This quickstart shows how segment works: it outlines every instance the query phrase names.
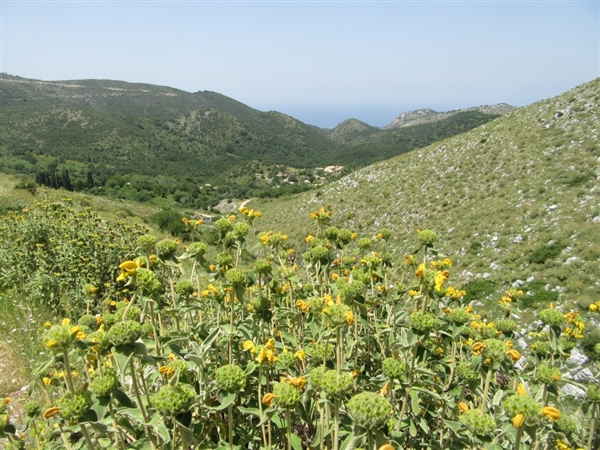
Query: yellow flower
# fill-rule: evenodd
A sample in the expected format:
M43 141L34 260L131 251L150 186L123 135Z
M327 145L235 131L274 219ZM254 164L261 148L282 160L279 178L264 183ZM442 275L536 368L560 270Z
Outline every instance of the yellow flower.
M116 279L117 282L123 281L127 278L134 275L137 270L137 268L141 266L141 260L139 258L135 261L130 260L122 262L119 267L121 271L120 275Z
M439 347L437 348L437 352L440 356L444 354L444 352L445 352L443 348Z
M71 320L68 318L64 318L62 321L62 325L65 326L71 325L70 324Z
M308 313L310 309L310 307L309 303L303 300L299 300L296 302L296 306L302 311L306 313Z
M419 278L423 276L425 270L425 266L422 262L418 267L416 273L415 271L415 276Z
M11 401L10 397L5 397L2 402L2 404L4 404L5 405L10 403Z
M523 426L524 420L525 418L523 414L521 413L519 413L511 420L515 428L519 428Z
M458 408L459 412L463 413L469 411L469 408L467 404L463 402L459 402L458 404Z
M236 216L234 215L230 215L229 218L230 221L232 222L236 220Z
M392 445L388 444L384 444L377 449L380 450L394 450L394 447Z
M43 413L43 417L46 419L50 418L56 415L60 410L58 407L52 407L48 409Z
M175 371L173 368L166 366L161 366L159 370L159 372L161 375L165 375L168 377L166 378L171 378L173 375Z
M275 344L275 342L274 338L269 338L269 339L266 344L266 348L269 349L273 349Z
M267 406L271 406L275 396L273 393L268 393L264 395L262 399L262 403Z
M49 385L51 384L51 379L47 377L44 377L42 381L43 381L44 385L48 386Z
M472 353L475 355L480 354L483 350L485 347L484 343L478 342L472 346Z
M249 211L247 207L245 206L244 206L239 209L240 213L242 213L244 215Z
M354 315L352 311L347 311L345 314L345 318L348 325L352 325L354 322Z
M46 328L50 328L52 326L51 322L47 321L44 323L44 327Z
M46 343L47 348L52 348L56 346L57 344L57 342L55 340L51 339Z
M527 395L527 392L523 383L520 383L517 388L517 394L520 395Z
M288 378L288 381L294 386L301 389L306 385L307 381L305 377L303 376L299 376L301 377L292 378Z
M254 353L255 349L255 345L251 340L247 340L242 343L243 349L245 351L251 351L251 353Z
M384 386L379 391L382 396L386 396L388 394L389 390L389 382L386 382Z
M306 354L304 350L299 350L295 352L294 356L301 361L304 361L306 358Z
M507 352L507 353L511 358L512 361L515 362L519 360L520 360L521 356L519 352L517 350L513 349L512 349Z
M558 409L554 407L547 406L543 408L542 409L542 414L546 416L548 419L552 420L557 421L561 418L561 414L559 410Z

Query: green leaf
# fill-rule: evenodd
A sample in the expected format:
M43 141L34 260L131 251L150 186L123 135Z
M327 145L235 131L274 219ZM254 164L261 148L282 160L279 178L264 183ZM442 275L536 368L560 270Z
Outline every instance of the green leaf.
M499 406L501 402L503 394L503 390L498 390L494 396L493 398L492 405L495 406Z
M411 419L410 418L409 429L409 434L411 437L415 437L417 434L417 429L415 424L413 420Z
M300 438L295 434L293 433L291 433L290 437L292 448L294 448L296 450L302 450L302 442Z
M179 433L183 441L186 448L190 448L197 444L197 441L192 430L186 427L180 423L176 421L176 426L178 427Z
M251 414L256 416L260 418L260 410L257 408L250 408L239 406L237 409L242 412L247 414Z
M235 401L237 394L234 392L228 392L220 391L218 396L219 396L220 405L216 407L210 409L217 411L223 410L233 403Z
M342 443L340 450L356 450L361 443L364 434L357 436L352 432L351 432Z
M115 399L120 405L125 407L128 408L133 408L137 407L135 405L125 392L122 391L118 389L116 389L112 394Z

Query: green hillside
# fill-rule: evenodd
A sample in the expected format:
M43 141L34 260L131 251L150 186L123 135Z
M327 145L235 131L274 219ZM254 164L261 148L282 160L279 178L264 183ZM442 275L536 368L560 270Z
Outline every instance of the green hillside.
M415 149L468 130L496 117L476 112L460 113L440 122L391 130L382 130L366 125L367 132L350 133L341 128L328 133L276 111L260 112L232 99L213 92L190 93L167 87L107 80L49 81L33 80L2 74L0 78L0 100L2 107L0 154L0 172L27 174L42 184L126 199L207 209L225 198L271 197L307 190L340 177L329 174L324 177L317 168L332 165L353 169ZM212 186L210 192L201 188L208 183Z
M359 170L322 189L275 202L253 202L248 205L264 211L268 228L285 230L296 236L303 236L306 230L300 226L310 212L322 206L330 205L338 222L368 235L383 227L391 228L397 240L391 244L400 260L407 251L417 229L433 229L440 233L446 252L458 254L456 276L464 283L475 280L475 274L480 274L479 284L500 290L511 285L528 287L545 299L563 297L580 302L584 307L600 293L597 281L600 277L600 196L598 159L600 155L599 134L600 78L555 98L539 102L463 134L419 150Z

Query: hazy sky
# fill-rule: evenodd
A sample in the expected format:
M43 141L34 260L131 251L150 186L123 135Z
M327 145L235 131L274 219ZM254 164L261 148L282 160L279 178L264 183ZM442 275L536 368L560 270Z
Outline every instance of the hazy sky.
M521 106L555 95L600 76L600 1L521 1L515 2L455 1L216 1L49 1L1 0L1 71L18 76L48 80L89 79L111 79L165 85L189 91L208 90L219 92L261 110L278 110L311 124L330 128L352 116L375 126L386 125L401 112L428 106L439 111L503 102Z

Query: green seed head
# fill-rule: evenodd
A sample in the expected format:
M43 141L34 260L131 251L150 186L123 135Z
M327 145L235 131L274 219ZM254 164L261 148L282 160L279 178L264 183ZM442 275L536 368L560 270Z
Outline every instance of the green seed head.
M148 254L150 254L154 252L156 243L157 243L157 239L155 236L148 234L141 236L138 239L138 245Z
M566 322L566 318L564 314L559 311L555 309L548 308L540 311L540 319L546 324L552 327L560 327Z
M196 397L196 393L192 387L186 384L174 386L166 385L160 388L153 398L153 403L156 408L163 416L172 417L185 412L189 410L192 406Z
M183 297L188 297L193 294L194 290L194 287L190 281L185 280L178 282L175 289L177 294Z
M423 245L430 246L437 240L437 236L435 232L431 230L422 230L418 235L419 242Z
M375 430L381 428L386 422L390 418L393 408L390 402L379 394L371 392L365 392L356 395L349 401L347 407L348 413L356 425L367 430Z
M469 363L463 361L458 364L457 369L457 376L462 380L467 382L473 381L479 378L478 374L474 371Z
M60 353L70 349L75 339L71 332L71 325L53 325L46 333L43 338L44 343L53 353Z
M279 407L288 409L293 407L299 402L300 398L300 393L299 389L295 387L291 384L287 382L280 382L276 383L273 389L274 399L274 404Z
M338 375L336 370L329 370L324 373L322 380L322 389L331 397L341 397L353 386L353 378L350 372L342 372Z
M139 339L142 333L142 328L139 322L128 320L127 321L116 323L108 332L108 340L115 346L135 343Z
M546 364L540 364L537 369L537 379L542 383L548 386L556 383L560 378L560 370L555 367L549 366Z
M489 358L495 362L502 362L508 358L507 352L507 347L503 341L496 339L487 339L483 341L484 346L483 354L484 358Z
M525 419L525 425L530 426L536 425L542 420L543 416L541 411L542 407L537 401L527 395L512 395L504 400L503 406L508 416L512 418L519 414L523 414Z
M349 306L342 303L336 304L326 307L323 311L326 317L328 323L333 327L340 327L348 325L347 318L347 314L353 310Z
M60 409L61 416L67 421L75 420L85 413L92 405L91 394L88 390L78 392L72 397L70 393L66 393L58 400L57 405Z
M563 414L559 420L555 422L554 427L559 431L563 433L568 436L576 432L578 428L575 420L569 415Z
M81 316L78 321L78 325L87 327L91 330L96 330L98 325L97 324L95 315L87 314L82 316Z
M234 269L230 269L226 274L227 280L233 285L240 285L240 286L244 284L246 280L246 276L244 272L242 270Z
M296 360L295 354L284 349L284 351L277 355L277 363L285 368L289 368L293 366L295 364Z
M464 308L456 308L452 310L448 316L448 322L461 325L467 323L470 319L470 313Z
M417 332L424 333L434 327L435 323L435 319L433 315L429 313L413 312L409 317L410 326Z
M321 391L323 387L323 380L324 372L322 366L319 366L312 369L309 374L309 381L312 387L317 391Z
M405 365L403 361L397 358L385 358L382 363L382 367L385 374L390 380L396 379L400 379L403 373L404 373Z
M24 410L27 416L33 418L39 415L40 411L40 405L38 401L32 400L24 405Z
M146 294L150 295L154 293L159 291L161 286L160 281L156 277L155 273L149 269L143 268L138 268L136 272L136 283Z
M172 259L177 249L177 244L174 240L170 239L164 239L157 242L156 245L157 256L163 260Z
M207 247L205 243L201 242L193 242L188 246L187 251L193 259L200 260L207 250Z
M472 409L462 414L459 418L460 422L464 424L473 434L480 436L487 436L492 434L496 428L496 423L494 419L491 415L483 413L480 409Z
M509 319L501 319L503 320L498 320L496 323L496 328L500 331L504 333L507 333L515 331L517 327L517 323L513 320Z
M215 372L215 380L218 387L223 390L230 392L237 392L243 389L246 383L246 374L242 368L235 364L229 364L218 368Z
M118 386L118 380L117 375L115 369L111 367L107 367L104 371L103 375L98 375L94 377L89 386L91 391L97 396L101 397L110 395Z

